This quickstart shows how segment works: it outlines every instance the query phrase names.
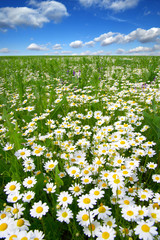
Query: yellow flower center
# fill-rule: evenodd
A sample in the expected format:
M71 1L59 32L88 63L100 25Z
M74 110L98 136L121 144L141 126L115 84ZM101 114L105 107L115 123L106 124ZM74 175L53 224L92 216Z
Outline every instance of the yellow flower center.
M90 231L94 231L95 229L95 225L94 224L90 224L88 227L88 228Z
M84 170L84 174L88 174L90 172L88 170Z
M63 212L62 215L63 218L65 218L69 215L68 214L67 212Z
M155 180L159 181L158 180L160 179L157 175L155 178Z
M4 213L2 214L1 215L1 219L4 219L6 216L6 214Z
M54 164L51 164L47 167L52 168L54 167Z
M105 207L101 206L101 208L100 206L98 210L99 212L100 213L105 213L106 211Z
M12 146L8 146L7 148L8 150L12 149Z
M118 162L116 163L122 163L122 160L120 159L116 161Z
M15 214L19 212L19 209L15 208L13 211L13 214Z
M76 173L76 170L72 170L71 173L74 174Z
M88 198L84 198L83 201L83 203L88 204L92 201Z
M20 155L23 155L21 156L25 155L25 152L21 152Z
M14 240L14 238L17 238L17 235L14 234L10 236L9 239L10 240Z
M120 183L120 180L119 179L115 179L114 182L116 184Z
M33 196L29 195L25 198L29 200L30 198L31 200L31 197Z
M112 225L112 221L108 221L107 224L107 225L111 227Z
M20 239L22 240L28 240L28 238L27 237L23 237L23 238Z
M14 185L12 185L8 188L12 191L14 191L16 188L16 186Z
M110 174L106 173L105 172L104 177L108 177L108 175Z
M128 200L124 200L124 204L126 205L129 205L130 203L130 201Z
M94 194L95 196L96 194L96 196L100 194L100 192L99 191L95 191Z
M143 215L144 213L144 211L142 210L140 210L138 211L139 215Z
M84 179L84 182L87 183L89 182L89 179Z
M141 197L143 199L147 198L146 197L146 195L142 194Z
M82 217L83 222L84 221L88 221L89 217L87 214L84 214Z
M120 144L124 145L126 142L125 141L121 141Z
M157 214L155 213L151 213L152 218L157 218Z
M77 192L81 191L80 190L80 189L77 185L75 188L74 186L74 191Z
M38 154L40 153L40 150L36 149L38 150L35 150L35 153Z
M50 188L46 189L50 192L52 191L52 188Z
M13 201L17 201L18 197L16 195L14 198L13 196Z
M24 220L23 219L19 219L17 222L17 226L20 227L24 225Z
M134 215L134 212L130 210L131 211L127 211L127 215L131 216Z
M28 180L27 182L28 184L32 184L34 182L32 180Z
M0 226L0 232L5 231L8 227L9 226L5 223L2 223Z
M67 197L63 197L62 201L64 202L67 201Z
M110 236L111 235L107 232L103 232L102 235L103 240L104 239L108 239Z
M43 210L44 209L40 206L36 208L36 212L39 213L41 213Z
M150 227L146 224L144 224L141 226L141 230L144 232L146 232L146 233L150 231Z

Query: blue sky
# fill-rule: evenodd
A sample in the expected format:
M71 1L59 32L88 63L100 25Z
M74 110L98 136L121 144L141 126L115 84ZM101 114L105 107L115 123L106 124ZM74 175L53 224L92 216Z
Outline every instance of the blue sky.
M36 0L0 0L0 56L13 55L160 55L160 0L59 0L55 1L47 0L40 1Z

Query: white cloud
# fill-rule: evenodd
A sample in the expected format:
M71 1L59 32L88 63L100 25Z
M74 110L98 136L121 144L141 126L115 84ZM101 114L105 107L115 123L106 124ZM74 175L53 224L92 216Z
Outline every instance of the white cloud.
M79 40L72 42L69 44L70 47L75 48L81 48L83 46L83 42Z
M105 33L96 38L94 38L94 41L98 41L101 42L101 46L106 46L114 43L118 43L122 44L123 43L127 43L132 42L136 40L142 43L154 42L158 42L160 39L160 28L156 28L154 27L147 30L139 28L138 28L127 35L119 33L115 33L111 32Z
M131 49L128 51L126 52L131 53L137 53L144 52L148 52L152 51L152 48L140 46L138 46L138 47Z
M137 6L140 0L79 0L80 3L85 7L98 6L102 8L109 9L116 11L123 11L128 9L133 8Z
M58 23L62 18L67 16L69 15L65 6L61 3L54 1L49 1L38 3L35 1L29 2L33 4L35 8L23 7L10 7L0 8L0 28L3 32L4 31L9 28L14 28L17 26L23 26L42 27L44 23L47 23L51 21L54 21L54 23Z
M113 36L114 33L112 32L107 32L109 33L105 33L101 35L98 37L94 38L94 41L99 42L103 41L104 40L109 37Z
M11 51L7 48L2 48L1 50L0 48L0 53L9 53Z
M124 54L125 52L125 50L121 48L119 48L118 50L117 48L116 54Z
M61 50L62 49L61 44L55 44L53 47L54 50Z
M72 53L72 51L61 51L62 54L68 54L68 55Z
M95 43L94 41L90 41L88 42L87 42L84 44L85 46L94 47Z
M39 45L35 43L30 44L27 48L29 50L42 51L47 51L48 50L45 46Z

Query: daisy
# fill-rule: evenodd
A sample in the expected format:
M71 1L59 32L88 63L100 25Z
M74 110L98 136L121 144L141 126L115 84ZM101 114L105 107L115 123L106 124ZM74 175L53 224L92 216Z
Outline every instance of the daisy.
M47 171L51 171L55 168L58 163L58 162L56 159L55 161L51 160L49 161L47 161L44 165L45 170Z
M108 226L104 226L100 227L100 230L97 234L97 239L95 240L104 240L109 239L107 240L112 240L116 237L116 233L114 229Z
M76 217L76 219L79 223L81 226L88 226L94 219L94 217L93 212L89 211L88 212L85 208L84 210L79 211Z
M11 218L5 217L7 218L0 219L0 238L5 238L11 231L12 233L12 230L14 226L14 220Z
M7 143L3 149L5 151L12 150L14 148L14 144L11 144Z
M98 215L98 219L103 219L104 220L109 216L111 215L111 210L110 212L111 208L109 208L109 207L102 204L101 203L100 207L94 210L93 211L93 212L95 216Z
M160 206L160 193L155 193L154 198L152 199L154 203L158 203Z
M108 216L104 221L104 223L105 225L113 228L117 227L116 222L116 221L111 215L110 217Z
M37 182L36 178L33 176L34 177L29 177L25 178L23 182L23 186L27 188L31 188L34 187L34 186Z
M31 231L31 239L36 240L43 240L45 236L44 236L43 232L38 230L33 230L35 231Z
M100 199L104 196L105 192L97 187L95 187L95 188L90 190L89 194L91 195L96 199Z
M157 166L157 164L152 162L149 162L146 167L150 168L148 169L153 169L154 170Z
M148 208L144 206L138 206L138 214L137 219L140 219L138 220L145 219L143 218L148 216Z
M4 189L4 191L7 193L5 194L9 194L19 191L21 186L20 183L19 183L16 181L12 181L8 183L7 184Z
M89 237L93 236L91 237L96 237L100 229L100 225L101 226L99 222L95 220L96 221L92 221L88 226L86 226L83 228L84 234L88 236Z
M46 186L47 187L42 189L48 193L54 193L56 190L56 186L52 183L47 183Z
M18 192L20 191L16 191L16 192L9 194L7 198L7 202L15 203L19 200L20 200L22 196L23 195Z
M28 220L25 220L24 218L20 218L16 220L15 223L15 227L19 229L21 231L25 230L26 231L30 230L29 229L30 224Z
M149 212L148 216L149 216L151 221L158 222L160 222L160 209L155 209L157 208L154 209L152 205L150 208L149 206Z
M38 201L40 202L35 202L30 211L30 215L33 217L40 218L48 212L49 208L46 203L42 203L42 201Z
M24 205L22 204L15 203L14 205L13 203L13 207L11 211L11 212L14 217L15 218L19 218L23 215L23 211L26 209L22 206Z
M22 199L23 202L28 202L28 203L34 198L35 194L35 192L31 191L27 191L29 192L24 193Z
M15 152L15 156L17 157L17 159L23 158L21 159L27 159L25 158L30 157L31 153L31 151L25 148L21 149Z
M152 180L155 182L160 183L160 174L153 174L152 176Z
M73 197L66 191L64 191L60 193L57 200L59 203L59 205L63 207L64 208L68 206L68 204L71 204L73 200Z
M70 188L69 186L69 189L74 196L80 196L83 192L82 186L80 184L76 184L76 182L73 186L72 184Z
M88 176L89 177L85 176L81 178L81 180L82 184L86 185L91 183L93 180L92 178Z
M77 201L78 202L78 206L83 209L89 209L94 207L92 206L96 204L96 202L95 198L89 195L90 194L86 194L80 197L79 198Z
M122 215L122 216L125 220L129 221L133 221L137 219L136 218L138 214L138 208L133 205L131 205L125 206L127 205L123 206L122 211L121 209Z
M64 208L58 211L57 212L56 217L57 215L57 220L61 222L67 222L65 223L69 224L71 218L73 218L73 214L71 210L68 208Z
M149 220L145 221L143 220L136 223L138 223L138 224L134 230L136 235L139 235L139 238L145 240L152 240L156 234L157 236L158 234L157 229L158 228L153 226L154 224L154 222Z
M119 203L121 207L125 207L123 205L127 206L125 205L130 205L134 204L133 197L123 196L123 199L119 200L118 203Z
M80 169L77 167L73 166L67 169L67 171L68 175L74 178L77 178L77 176L80 176Z

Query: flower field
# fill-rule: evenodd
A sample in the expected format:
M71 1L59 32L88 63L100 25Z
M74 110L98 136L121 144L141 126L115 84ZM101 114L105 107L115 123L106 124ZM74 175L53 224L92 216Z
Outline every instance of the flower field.
M64 240L111 239L145 240L160 239L160 57L110 57L106 56L66 57L31 57L1 57L0 66L0 200L0 239L12 240Z

